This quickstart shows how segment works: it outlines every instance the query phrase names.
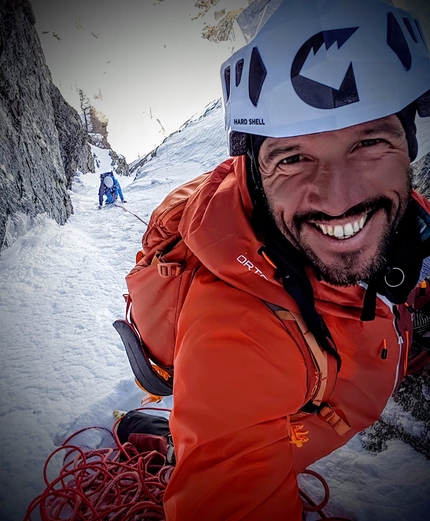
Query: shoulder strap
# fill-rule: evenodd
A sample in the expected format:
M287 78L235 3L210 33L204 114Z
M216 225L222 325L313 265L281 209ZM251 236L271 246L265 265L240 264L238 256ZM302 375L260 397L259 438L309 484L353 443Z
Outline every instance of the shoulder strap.
M266 302L268 306L281 321L286 329L289 329L289 324L293 321L296 323L301 333L304 342L297 343L303 357L308 370L308 381L309 383L304 406L295 414L290 417L291 422L296 422L303 418L309 414L316 414L321 419L325 421L340 435L342 435L349 431L351 427L328 403L337 382L338 366L336 359L320 347L314 336L310 331L301 315L278 307Z

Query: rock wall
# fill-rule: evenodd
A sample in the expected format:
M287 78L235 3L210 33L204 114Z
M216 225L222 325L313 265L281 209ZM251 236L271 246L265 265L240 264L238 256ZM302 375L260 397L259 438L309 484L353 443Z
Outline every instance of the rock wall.
M412 168L413 174L413 185L415 189L427 198L430 199L430 152L424 156L420 160L413 164Z
M87 135L82 126L77 112L65 102L58 90L52 83L51 75L46 63L36 30L34 13L28 0L0 0L0 184L2 191L0 202L0 248L7 246L6 227L18 214L26 214L31 217L44 212L63 225L73 210L68 191L77 168L85 172L94 168Z
M89 137L82 125L81 119L76 111L65 101L57 87L51 83L50 87L50 91L54 112L55 123L58 133L60 149L64 170L67 181L67 188L71 188L72 182L77 170L79 170L85 173L89 171L94 172L94 162L89 144Z

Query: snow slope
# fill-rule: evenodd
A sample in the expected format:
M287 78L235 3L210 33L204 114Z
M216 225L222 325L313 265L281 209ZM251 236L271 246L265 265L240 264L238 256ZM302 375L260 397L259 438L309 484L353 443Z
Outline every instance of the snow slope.
M17 521L23 518L28 504L44 487L42 473L43 465L49 453L69 435L80 428L92 425L112 426L114 408L128 410L139 406L143 393L135 385L121 340L110 324L125 313L122 295L126 290L124 278L133 265L145 226L138 218L118 207L97 209L98 173L108 169L109 163L104 151L94 148L100 160L98 172L77 175L72 190L74 213L67 224L61 227L43 215L29 223L24 216L15 220L15 226L9 230L15 241L0 257L0 340L3 355L0 369L0 518L4 521ZM427 494L430 477L429 461L399 440L390 442L388 450L376 455L365 452L356 437L349 444L313 466L329 481L332 498L327 511L362 521L424 521L430 519L430 499ZM213 167L227 156L220 105L216 105L203 116L195 117L157 149L156 156L137 171L136 180L119 178L127 203L128 210L147 222L153 207L174 187ZM168 398L161 406L171 406ZM306 486L314 490L313 482Z

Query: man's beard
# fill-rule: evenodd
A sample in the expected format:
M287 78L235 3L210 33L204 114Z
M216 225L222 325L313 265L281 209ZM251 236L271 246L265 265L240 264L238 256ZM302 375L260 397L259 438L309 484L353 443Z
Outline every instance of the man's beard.
M325 265L309 246L305 245L300 248L311 264L320 278L326 282L334 286L347 286L354 285L361 281L366 281L385 267L386 261L386 254L392 235L389 230L386 230L380 239L377 251L371 260L365 266L360 266L360 251L348 253L338 253L339 265L333 264L329 266Z
M392 239L405 212L411 196L411 171L410 169L407 189L405 195L401 200L396 215L393 215L393 203L391 199L381 196L360 204L346 212L342 217L352 217L367 212L375 213L379 211L386 215L386 224L378 240L378 245L372 258L363 265L360 261L361 250L345 253L336 253L338 261L326 265L315 252L309 244L300 241L300 231L304 222L310 221L317 222L322 221L327 222L332 218L319 212L306 212L302 214L296 214L293 219L293 226L297 233L294 236L284 222L279 222L271 212L272 217L283 234L299 251L303 253L320 278L330 284L336 286L347 286L354 285L360 282L366 282L384 268L387 262L386 255Z

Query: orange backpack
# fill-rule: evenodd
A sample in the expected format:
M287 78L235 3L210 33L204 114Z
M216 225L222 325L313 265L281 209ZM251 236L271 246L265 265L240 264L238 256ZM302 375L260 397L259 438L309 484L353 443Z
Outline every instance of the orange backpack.
M142 238L142 249L136 254L136 265L125 278L129 293L124 296L126 300L126 320L116 320L113 325L122 338L130 363L138 384L150 394L157 396L167 396L172 394L173 378L173 357L176 335L177 321L193 276L200 265L199 261L187 247L179 234L178 229L184 208L190 195L202 185L209 174L204 174L174 189L152 213L147 229Z
M120 335L124 344L129 361L138 385L155 399L172 394L174 369L173 361L178 319L186 296L194 275L201 264L182 239L178 230L184 208L192 194L201 188L210 175L206 173L180 186L171 192L152 213L147 229L142 238L142 249L136 254L136 265L126 277L128 294L124 295L126 302L126 320L116 320L113 325ZM330 418L322 418L331 423L335 430L344 429L338 422L338 415L332 416L332 408L324 409L324 405L332 393L337 379L337 361L320 347L312 333L308 329L300 314L281 309L266 303L281 321L285 329L291 331L292 326L305 341L298 344L308 369L308 389L305 406L296 414L297 418L309 413L327 414ZM223 163L217 170L227 166Z

